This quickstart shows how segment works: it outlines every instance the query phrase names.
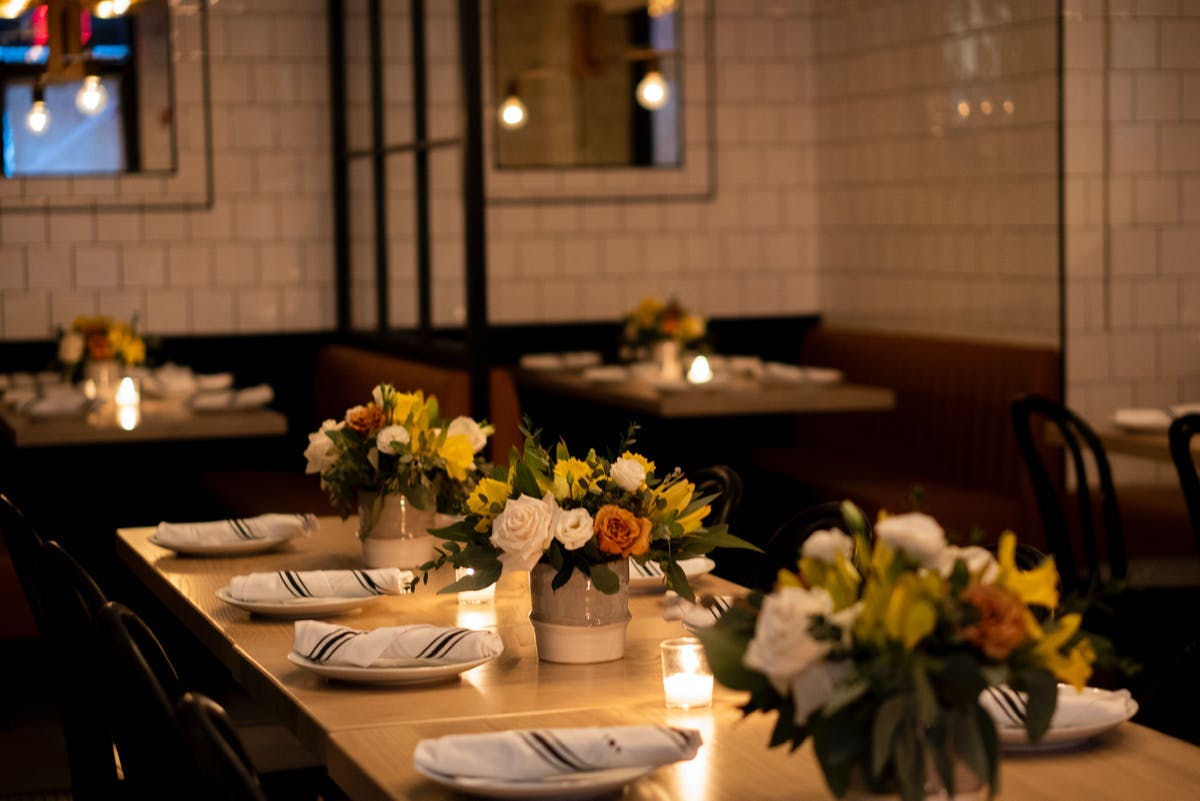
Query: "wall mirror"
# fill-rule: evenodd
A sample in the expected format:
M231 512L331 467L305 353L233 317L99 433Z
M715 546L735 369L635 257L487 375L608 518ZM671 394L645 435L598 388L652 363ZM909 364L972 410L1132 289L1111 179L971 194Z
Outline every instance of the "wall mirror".
M211 122L207 57L207 0L3 0L0 4L0 176L0 206L11 211L86 207L112 209L163 206L194 208L209 205L212 199Z
M485 95L488 203L645 198L696 199L712 196L714 175L712 27L708 0L492 0L486 6Z

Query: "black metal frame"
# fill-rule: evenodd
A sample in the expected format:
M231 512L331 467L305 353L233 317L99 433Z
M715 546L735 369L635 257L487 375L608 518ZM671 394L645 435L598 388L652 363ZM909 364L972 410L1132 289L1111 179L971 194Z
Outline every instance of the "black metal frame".
M1169 444L1170 450L1187 506L1198 548L1200 548L1200 473L1190 447L1193 437L1200 436L1200 414L1194 413L1177 417L1172 423L1169 430Z
M371 86L371 147L364 149L348 149L343 0L328 0L332 125L335 258L338 332L362 344L422 361L468 370L471 380L472 415L485 418L489 410L489 360L486 347L487 315L480 26L481 18L479 0L457 0L462 87L462 137L429 139L427 120L427 67L425 53L425 0L410 1L410 23L412 59L413 141L385 145L383 128L382 23L381 0L367 0L370 33L368 58ZM466 325L463 339L437 335L432 320L432 288L429 195L429 151L461 146ZM393 329L389 319L389 263L386 165L389 156L412 155L414 168L414 200L418 305L418 324L415 331ZM348 170L353 159L371 159L375 245L376 325L371 333L351 329Z

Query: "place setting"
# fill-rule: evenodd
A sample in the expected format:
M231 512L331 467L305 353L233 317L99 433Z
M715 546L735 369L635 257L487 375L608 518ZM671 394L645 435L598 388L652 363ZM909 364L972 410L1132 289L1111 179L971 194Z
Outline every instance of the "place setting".
M186 523L161 522L148 539L150 543L172 551L181 556L214 557L245 556L277 549L297 537L309 536L320 526L316 516L311 514L265 514L248 518L233 518L217 521Z
M1055 707L1048 728L1038 741L1031 741L1026 728L1028 696L1005 685L987 688L979 697L979 702L994 720L1000 743L1007 752L1035 752L1065 750L1079 747L1130 719L1138 712L1138 704L1127 690L1110 690L1087 686L1079 690L1067 684L1058 684Z
M216 597L223 602L258 615L289 618L330 616L357 610L386 596L396 596L412 592L414 580L413 572L394 568L378 568L355 570L322 570L261 572L232 577L229 584L216 590Z

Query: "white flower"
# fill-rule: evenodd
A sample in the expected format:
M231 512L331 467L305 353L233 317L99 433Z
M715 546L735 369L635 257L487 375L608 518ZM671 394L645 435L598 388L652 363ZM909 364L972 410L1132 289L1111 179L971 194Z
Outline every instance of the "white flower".
M64 334L59 343L58 359L64 364L76 364L82 360L86 343L82 334L75 332Z
M309 444L304 452L307 462L305 474L323 474L337 462L340 454L336 445L326 432L343 428L344 424L330 419L323 422L319 430L309 435Z
M993 583L998 575L999 571L999 566L995 556L990 551L978 546L969 546L965 547L949 546L942 552L937 564L938 573L948 578L953 571L955 563L960 559L964 561L969 573L984 583Z
M802 558L812 558L828 564L834 564L839 554L848 559L852 556L854 545L853 539L837 528L827 530L818 530L813 532L806 538L801 547L800 554Z
M377 407L382 408L384 407L383 385L381 384L373 388L372 395L373 402Z
M610 478L621 488L630 492L636 492L645 481L646 475L645 467L637 460L623 457L616 460L612 465L610 471Z
M830 700L837 684L851 672L851 666L848 660L834 662L822 661L809 667L800 673L791 683L791 691L794 708L794 722L798 725L804 725L813 712L822 707Z
M398 425L389 425L380 430L376 438L376 443L379 451L386 454L394 455L400 452L402 446L410 443L410 434L404 426Z
M936 566L941 554L947 546L944 531L934 518L924 514L915 512L885 518L876 525L875 530L877 538L888 545L892 550L902 552L920 567L931 568Z
M831 644L816 640L808 630L813 616L830 615L833 605L830 595L823 589L805 589L797 587L785 587L765 597L756 625L755 633L743 657L744 666L766 675L778 692L786 695L792 682L806 669L823 658L830 649Z
M509 500L503 509L493 522L490 543L503 551L500 558L506 571L526 571L531 569L549 545L552 537L550 524L557 506L551 496L541 499L523 494L517 498Z
M474 453L481 451L486 445L488 436L485 430L473 419L464 416L460 416L453 419L448 426L448 436L461 435L466 436L470 443Z
M551 526L552 536L556 539L568 550L575 550L581 547L589 541L593 534L593 519L586 509L578 508L570 510L556 509L553 518Z

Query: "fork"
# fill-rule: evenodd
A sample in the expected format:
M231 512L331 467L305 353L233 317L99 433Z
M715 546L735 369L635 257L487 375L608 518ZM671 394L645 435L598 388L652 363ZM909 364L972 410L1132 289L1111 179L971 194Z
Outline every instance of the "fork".
M1012 723L1018 726L1024 726L1026 718L1025 702L1015 690L1003 685L986 687L988 693Z

